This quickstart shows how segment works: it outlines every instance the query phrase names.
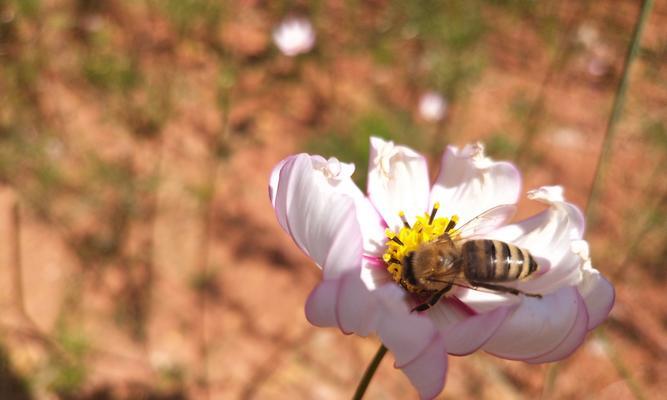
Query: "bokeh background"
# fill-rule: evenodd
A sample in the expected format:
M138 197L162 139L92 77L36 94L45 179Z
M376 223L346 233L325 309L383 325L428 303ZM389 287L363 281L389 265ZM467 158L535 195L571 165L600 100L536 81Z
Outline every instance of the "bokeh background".
M303 312L304 301L321 274L277 225L266 194L270 168L289 154L305 151L356 163L355 180L364 186L369 134L412 146L430 157L434 178L444 145L483 141L490 156L516 162L524 174L524 190L550 184L564 185L567 197L589 213L587 234L596 267L613 281L618 294L611 316L572 357L557 364L533 365L497 359L483 353L451 358L444 398L513 399L653 399L667 394L666 198L667 190L667 1L656 1L646 22L614 137L607 135L607 124L642 1L532 0L371 1L55 0L0 0L0 399L348 399L378 345L377 338L362 338L308 325ZM287 17L307 18L317 36L313 48L295 57L284 55L271 39L275 28ZM388 354L367 394L368 399L416 399L416 393ZM420 112L420 98L431 91L443 96L441 115ZM541 209L535 202L521 201L519 219ZM601 149L608 144L595 192L591 192Z

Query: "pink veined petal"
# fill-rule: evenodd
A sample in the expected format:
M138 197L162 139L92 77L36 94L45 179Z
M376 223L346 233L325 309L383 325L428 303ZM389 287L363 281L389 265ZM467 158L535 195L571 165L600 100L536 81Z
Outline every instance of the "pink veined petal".
M445 299L437 304L428 311L429 317L433 320L436 327L440 332L447 347L449 354L462 356L474 352L486 343L513 309L513 306L503 306L482 314L470 315L459 310L457 305L452 303L450 299Z
M305 311L307 320L313 325L321 327L340 327L337 319L336 308L336 303L338 295L339 287L341 283L340 279L322 280L311 292L306 302Z
M581 296L577 294L577 316L573 325L565 339L553 349L546 353L537 357L526 360L524 361L531 363L542 363L558 361L567 357L573 353L583 342L588 330L587 328L589 319L585 304Z
M548 293L561 287L577 284L581 279L581 258L572 252L571 245L574 238L583 234L584 222L583 217L578 209L572 204L562 202L551 204L550 208L527 219L500 228L488 234L488 238L504 241L529 250L540 264L540 260L547 260L549 269L546 274L536 276L529 280L512 285L528 292Z
M465 289L459 289L457 292L457 297L463 302L477 313L487 313L499 307L508 306L521 303L521 298L513 295L479 290L469 289Z
M361 280L369 290L373 291L374 290L385 285L390 284L396 285L387 270L383 260L373 257L368 257L364 256L362 260Z
M372 136L369 162L368 185L368 194L371 201L375 206L390 228L395 229L403 225L398 215L399 211L403 211L409 221L414 221L415 217L425 212L428 206L429 182L427 163L423 156L404 146L396 146L392 143Z
M310 156L303 154L286 159L281 169L275 190L274 205L279 222L290 234L299 247L323 269L325 279L336 278L345 271L360 266L363 239L356 217L355 205L349 190L342 193L340 187L344 182L333 180L320 171L313 168L313 162Z
M421 399L434 399L443 389L445 384L447 368L447 352L445 348L445 343L437 334L421 353L412 361L400 367L412 384L418 391Z
M532 298L525 298L511 315L507 317L492 337L483 347L485 351L502 358L523 360L538 357L556 348L567 336L576 322L579 312L578 304L580 296L574 287L566 287L540 299Z
M376 330L380 310L378 302L373 293L369 291L361 279L359 270L354 270L345 274L341 279L341 284L337 293L336 306L336 310L337 320L341 330L345 333L355 333L361 336L367 336Z
M291 157L282 160L273 168L270 176L269 185L269 198L273 206L275 207L275 195L280 178L280 172L285 164Z
M417 358L438 333L432 322L427 316L416 313L411 313L403 290L395 284L387 284L372 291L380 301L379 319L377 325L377 333L387 348L394 354L397 368L399 368Z
M608 280L603 277L598 271L592 268L585 268L583 272L583 277L582 281L578 287L578 289L585 302L589 317L587 329L590 330L595 328L605 320L612 308L615 300L615 290Z
M385 230L386 226L382 218L370 201L359 192L360 197L355 197L355 202L357 213L357 217L361 230L363 238L363 251L365 255L372 256L381 257L386 248L386 241Z
M343 333L348 334L354 333L361 336L367 336L375 331L380 310L377 298L365 286L361 280L358 269L348 271L339 278L324 280L318 284L308 297L305 309L306 317L311 324L322 327L338 327Z
M440 202L440 215L447 215L457 214L462 222L468 221L483 212L501 204L513 204L517 202L521 188L521 180L519 172L512 164L505 162L495 162L485 157L483 153L483 148L480 144L467 146L462 149L449 145L442 156L440 172L431 191L430 199L431 203Z

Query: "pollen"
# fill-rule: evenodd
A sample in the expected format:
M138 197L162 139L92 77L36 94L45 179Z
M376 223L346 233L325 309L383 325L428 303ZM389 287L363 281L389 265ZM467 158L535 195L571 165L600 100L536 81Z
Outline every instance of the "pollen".
M436 217L440 204L436 202L430 212L416 217L416 221L411 225L408 222L403 211L399 212L399 216L403 222L403 226L396 232L390 229L386 229L385 234L388 240L385 244L387 247L385 252L382 257L387 266L387 270L395 281L408 289L412 289L412 285L406 282L402 278L406 256L412 252L418 249L421 244L430 242L434 240L453 229L458 222L458 216L454 215L450 217Z

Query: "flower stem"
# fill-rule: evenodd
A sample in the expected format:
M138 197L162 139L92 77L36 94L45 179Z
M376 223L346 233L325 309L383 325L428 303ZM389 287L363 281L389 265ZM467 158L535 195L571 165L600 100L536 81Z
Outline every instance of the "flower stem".
M380 363L387 351L387 348L382 344L381 344L370 364L368 366L361 380L358 385L353 397L353 400L361 400L363 397L367 388L377 369Z
M596 166L593 183L590 190L586 209L587 219L593 223L597 216L595 206L600 189L603 175L607 165L615 133L616 124L620 118L625 99L629 78L630 68L638 52L643 29L648 19L652 6L653 0L643 0L637 21L636 21L630 43L625 58L622 76L617 88L613 103L612 110L607 123L605 135L601 151Z

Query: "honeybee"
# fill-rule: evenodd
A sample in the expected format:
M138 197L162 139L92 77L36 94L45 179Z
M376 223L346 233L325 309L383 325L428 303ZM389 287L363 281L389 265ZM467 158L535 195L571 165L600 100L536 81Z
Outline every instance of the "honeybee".
M401 279L410 285L403 285L411 291L427 297L426 301L413 309L413 311L424 311L436 304L442 296L456 285L474 289L483 288L496 292L540 298L540 294L524 292L515 288L503 286L502 283L524 280L532 275L539 267L534 258L527 250L499 240L478 238L483 234L484 225L496 226L487 222L505 218L515 212L514 205L502 205L488 210L467 222L457 229L453 229L455 223L450 223L444 233L432 242L422 244L415 250L405 255Z

